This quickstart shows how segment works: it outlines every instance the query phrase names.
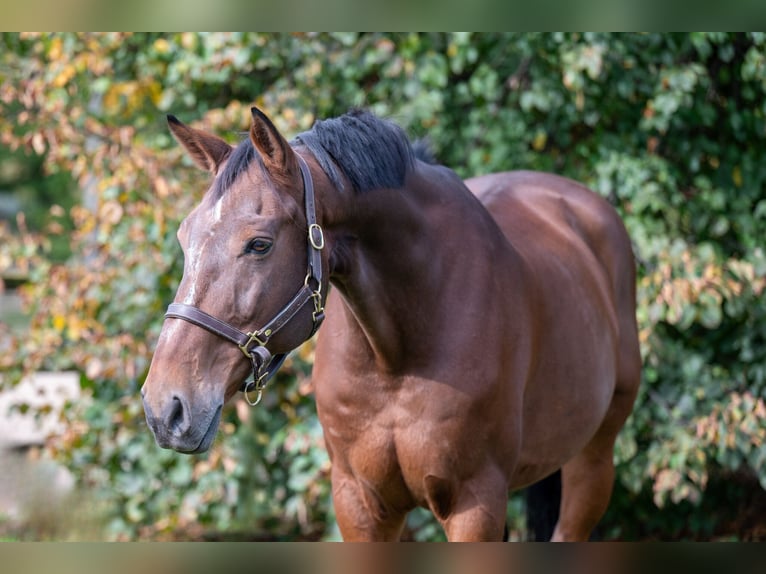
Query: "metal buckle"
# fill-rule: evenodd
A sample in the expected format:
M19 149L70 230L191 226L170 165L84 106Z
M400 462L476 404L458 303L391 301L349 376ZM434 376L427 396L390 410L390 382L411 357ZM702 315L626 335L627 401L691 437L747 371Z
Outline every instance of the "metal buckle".
M314 305L314 310L312 313L312 318L314 323L318 322L317 321L317 316L323 313L324 309L322 305L321 294L321 283L319 289L315 290L311 295Z
M252 360L253 357L249 350L250 347L253 342L259 343L257 344L264 347L272 333L271 329L267 329L264 333L254 332L248 332L246 335L250 338L242 345L237 345L246 357ZM258 337L261 336L265 337L265 341Z
M309 226L308 230L308 234L309 240L313 248L317 250L322 250L325 244L324 240L323 231L321 227L315 223ZM318 239L315 239L313 232L318 231Z

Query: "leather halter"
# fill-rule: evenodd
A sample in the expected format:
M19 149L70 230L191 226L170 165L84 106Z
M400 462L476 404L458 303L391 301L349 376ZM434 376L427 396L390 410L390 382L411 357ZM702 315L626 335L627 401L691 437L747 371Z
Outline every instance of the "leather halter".
M317 224L313 183L309 169L304 159L296 154L302 177L304 190L304 200L308 231L308 269L304 284L290 301L263 327L246 333L224 321L210 315L194 306L181 303L171 303L164 317L183 319L237 345L242 352L251 362L253 373L253 380L244 382L241 388L250 404L254 405L259 402L265 385L275 374L286 358L287 353L272 355L266 346L271 337L286 325L307 303L312 302L314 307L312 315L313 321L312 329L306 340L315 334L324 319L321 290L322 286L322 270L321 251L324 246L324 238L322 228ZM248 392L257 391L256 399L251 401Z

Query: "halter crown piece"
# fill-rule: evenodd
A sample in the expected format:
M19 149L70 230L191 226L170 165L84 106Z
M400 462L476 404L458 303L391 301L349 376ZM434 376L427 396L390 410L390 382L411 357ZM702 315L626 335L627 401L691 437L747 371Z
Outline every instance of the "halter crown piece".
M313 303L312 322L312 329L306 340L315 334L324 319L321 290L322 286L322 272L321 251L324 246L324 238L322 228L317 224L313 183L309 169L304 159L296 154L301 172L304 190L304 200L307 223L308 263L307 274L303 285L296 294L264 327L245 333L226 322L210 315L194 306L181 303L173 303L169 305L165 317L185 320L237 345L243 353L251 362L253 376L252 380L244 382L240 390L245 393L246 401L254 406L261 400L263 389L285 360L287 353L272 355L266 346L271 337L281 329L309 302ZM255 400L251 400L249 392L257 392Z

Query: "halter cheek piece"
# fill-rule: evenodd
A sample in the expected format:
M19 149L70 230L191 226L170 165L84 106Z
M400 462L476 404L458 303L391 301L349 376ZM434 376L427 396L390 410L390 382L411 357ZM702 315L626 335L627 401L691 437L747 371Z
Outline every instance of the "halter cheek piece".
M244 382L240 390L244 393L249 404L255 405L259 402L266 384L275 374L286 358L286 353L272 355L266 346L271 337L281 329L309 302L313 303L312 330L307 339L314 335L324 319L321 290L322 286L322 272L321 251L324 246L323 232L316 220L315 198L312 178L305 160L296 154L300 168L303 181L305 208L308 230L308 269L304 284L295 295L264 327L246 333L221 320L206 313L195 306L179 303L170 304L164 318L183 319L237 345L246 357L251 361L253 380ZM253 391L257 392L255 400L251 400L249 394Z

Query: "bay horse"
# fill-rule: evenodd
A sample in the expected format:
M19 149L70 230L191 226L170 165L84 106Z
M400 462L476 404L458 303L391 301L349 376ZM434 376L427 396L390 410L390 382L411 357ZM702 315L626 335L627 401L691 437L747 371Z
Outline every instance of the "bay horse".
M636 321L635 268L630 239L617 213L605 200L579 183L555 175L525 171L492 174L462 181L451 169L422 160L400 126L360 109L318 123L288 142L264 113L253 107L249 134L236 146L168 116L169 129L198 166L213 174L212 186L177 231L185 260L181 283L166 316L142 393L147 422L160 446L188 454L207 451L215 437L224 403L244 389L246 397L258 397L286 354L312 336L324 319L316 344L312 378L317 409L330 459L333 505L344 540L397 540L409 510L424 506L436 516L450 541L499 540L503 538L508 494L561 470L561 505L552 540L586 540L607 507L614 480L613 443L635 402L641 367Z

